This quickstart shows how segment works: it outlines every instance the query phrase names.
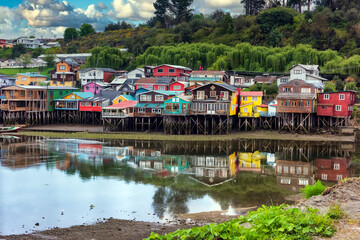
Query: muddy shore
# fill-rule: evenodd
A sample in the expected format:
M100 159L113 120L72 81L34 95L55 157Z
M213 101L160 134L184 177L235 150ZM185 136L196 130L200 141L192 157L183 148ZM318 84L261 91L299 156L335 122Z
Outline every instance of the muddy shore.
M149 236L151 232L154 232L162 234L174 231L180 228L189 228L196 226L204 225L210 222L215 222L220 223L231 219L243 214L247 211L253 209L243 209L236 211L237 215L233 216L226 215L223 211L195 214L189 214L179 215L179 220L162 224L112 219L92 225L73 226L73 227L61 229L57 228L41 232L37 232L25 235L0 236L0 239L125 239L141 239ZM323 195L313 197L308 200L297 201L299 202L293 206L302 209L309 207L316 208L325 213L329 207L335 203L338 204L345 214L343 218L335 224L337 230L336 235L329 239L335 240L342 239L359 239L360 233L360 178L356 178L341 182L325 190Z
M252 132L246 132L232 133L228 135L166 135L159 132L155 133L145 132L103 132L101 126L85 125L75 125L53 124L54 125L37 126L27 127L16 133L15 135L38 136L50 137L67 138L99 139L113 139L136 140L149 140L172 141L224 141L244 139L258 139L281 140L306 141L347 142L355 142L355 136L343 136L327 134L314 134L308 135L302 134L280 133L277 131L263 130Z

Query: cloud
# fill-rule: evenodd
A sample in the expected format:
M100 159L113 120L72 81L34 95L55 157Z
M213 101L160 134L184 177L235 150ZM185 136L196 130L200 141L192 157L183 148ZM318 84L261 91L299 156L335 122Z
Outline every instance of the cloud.
M8 7L6 7L0 6L0 36L4 36L3 37L15 35L17 33L17 29L20 27L20 23L22 19L22 18L21 14L19 10L13 10Z
M107 7L104 3L100 2L99 1L97 7L96 5L97 9L101 10L99 9L103 10L107 9Z
M118 19L130 20L135 21L145 21L152 17L155 10L153 6L154 0L114 0L111 4L113 10L110 10L107 14L115 20Z
M194 5L196 10L199 12L206 14L215 11L213 10L221 9L225 11L229 11L234 15L239 15L244 14L244 11L243 4L240 4L241 0L220 0L222 1L216 0L195 0L193 4Z

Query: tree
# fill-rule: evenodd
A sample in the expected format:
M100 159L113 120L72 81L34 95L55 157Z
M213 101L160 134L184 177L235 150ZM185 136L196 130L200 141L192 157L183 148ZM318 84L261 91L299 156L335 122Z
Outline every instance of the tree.
M176 25L181 23L185 21L189 21L192 18L193 14L192 15L193 9L190 9L190 7L193 2L193 0L156 0L156 1L153 5L155 9L155 13L154 13L156 17L164 27L168 27L171 25Z
M22 54L18 59L17 57L17 61L19 61L20 62L22 66L26 68L32 61L31 55L26 53L27 54Z
M79 35L79 32L74 28L66 28L66 30L64 32L64 40L67 41L76 39Z
M96 32L92 25L87 23L85 23L81 25L80 30L80 36L86 36L91 34L96 33Z
M54 49L50 48L51 49L46 49L45 52L45 56L44 60L47 64L48 67L53 67L55 64L56 53Z
M267 34L271 32L272 30L278 28L279 26L288 25L286 24L292 25L294 22L294 16L296 16L296 11L290 8L287 8L280 7L276 8L268 9L264 11L263 11L257 16L255 21L260 27L263 32Z
M87 67L99 67L117 69L115 70L121 69L128 65L130 61L130 56L128 52L122 52L117 48L112 48L107 46L105 47L94 47L91 51L92 55L87 59L86 63Z
M167 13L169 6L169 0L156 0L156 1L153 5L155 9L155 10L154 14L158 21L160 21L164 27L168 27L168 20Z
M333 81L335 81L336 89L338 91L343 91L344 89L345 84L344 83L337 75L335 77L334 75Z
M21 54L25 54L26 53L26 49L24 45L22 44L17 44L13 46L12 51L12 58L14 59L20 57Z
M241 3L245 5L244 7L246 16L247 15L257 15L265 6L265 0L241 0Z
M336 85L333 83L329 81L327 82L326 83L324 87L324 92L336 92Z
M32 54L32 58L36 58L41 55L45 52L45 49L43 48L37 48L33 50Z
M68 54L70 54L77 53L77 49L76 45L72 45L68 46L66 50Z
M228 11L223 19L221 26L222 26L221 29L221 33L224 34L229 34L233 33L234 29L233 19Z
M353 90L351 91L356 91L360 90L356 87L356 83L354 82L350 82L345 85L345 90L349 91Z

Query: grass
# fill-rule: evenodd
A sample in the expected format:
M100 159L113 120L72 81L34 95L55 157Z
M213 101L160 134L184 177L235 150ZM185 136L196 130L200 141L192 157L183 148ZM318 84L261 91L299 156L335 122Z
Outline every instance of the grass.
M327 213L327 216L331 218L332 219L337 220L342 219L344 215L344 211L340 208L340 204L337 202L335 202L335 203L331 205Z
M147 240L158 239L261 239L311 239L315 236L329 237L335 233L335 229L333 225L333 219L326 214L318 214L318 210L310 208L303 212L297 208L290 208L286 205L268 207L264 206L255 211L250 211L248 215L238 217L240 218L219 224L214 223L200 227L196 227L189 229L178 230L172 233L161 235L152 232Z
M45 67L41 69L43 71L39 71L39 68L13 68L0 69L0 73L7 75L15 75L19 73L34 72L40 72L42 74L48 76L46 77L50 77L50 71L54 69L54 67Z
M328 136L318 135L303 135L285 134L281 134L276 131L266 131L246 132L234 133L227 135L168 135L160 133L126 132L121 132L117 133L113 132L109 133L95 132L77 132L73 133L59 132L36 132L31 130L29 131L22 131L16 134L19 135L64 138L72 138L95 139L113 139L136 140L148 140L171 141L227 141L243 139L287 140L308 141L320 141L353 142L354 138L348 138L347 136L334 138L329 138Z

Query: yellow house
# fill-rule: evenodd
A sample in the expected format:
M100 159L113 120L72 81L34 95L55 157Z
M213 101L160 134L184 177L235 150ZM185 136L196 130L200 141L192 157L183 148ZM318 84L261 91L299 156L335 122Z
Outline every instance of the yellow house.
M35 72L29 72L25 73L18 73L16 79L16 85L40 85L37 83L46 81L47 77L44 75L39 74L41 73Z
M135 98L133 96L129 95L121 95L113 99L113 105L121 102L130 101L135 101Z
M240 110L238 116L241 117L256 117L254 118L260 117L260 113L263 108L262 101L263 92L259 91L241 91L240 96Z
M258 152L252 153L246 153L240 152L239 154L238 152L239 162L239 169L243 171L261 171L261 158L263 157L260 157Z

